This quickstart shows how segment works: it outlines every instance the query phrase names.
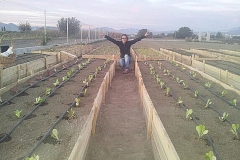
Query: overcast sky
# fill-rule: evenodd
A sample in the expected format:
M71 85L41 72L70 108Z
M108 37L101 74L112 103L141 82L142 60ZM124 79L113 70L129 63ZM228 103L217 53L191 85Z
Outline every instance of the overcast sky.
M49 19L53 18L56 14L58 19L61 17L75 17L83 23L99 27L110 27L115 29L136 28L138 29L145 28L152 30L160 31L177 30L181 27L187 26L194 31L221 31L233 28L240 27L240 0L83 0L40 0L36 1L32 0L0 0L1 4L0 9L0 21L10 21L18 23L15 17L7 18L7 15L12 13L5 10L9 7L9 3L14 6L10 7L12 12L19 14L29 11L31 15L36 14L41 20L43 15L37 15L37 10L46 10L47 14L47 21L54 21ZM30 8L35 6L37 9ZM14 12L16 10L20 10L18 12ZM30 14L29 17L31 19Z

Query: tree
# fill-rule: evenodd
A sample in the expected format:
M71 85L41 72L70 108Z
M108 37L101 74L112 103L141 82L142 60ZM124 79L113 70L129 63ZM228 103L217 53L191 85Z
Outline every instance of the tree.
M69 35L74 35L78 33L79 33L80 27L80 21L78 20L74 17L70 18L68 18L68 31ZM58 20L58 24L57 26L61 32L66 33L67 33L67 18L60 18L62 19Z
M27 32L31 31L31 25L27 22L25 23L19 23L19 26L18 27L21 32Z
M181 27L181 29L180 27L178 31L176 31L175 35L176 33L176 38L181 38L192 37L193 32L190 28L186 27Z
M221 32L219 32L216 34L216 38L223 38L224 37Z
M145 34L147 31L147 29L142 29L138 31L137 36L138 37L145 35Z

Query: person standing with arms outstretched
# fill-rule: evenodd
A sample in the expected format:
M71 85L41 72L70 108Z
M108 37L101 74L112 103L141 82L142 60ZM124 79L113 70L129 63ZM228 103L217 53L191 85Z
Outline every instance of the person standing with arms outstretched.
M125 73L125 74L129 72L129 67L132 60L130 52L130 49L131 45L139 41L149 35L149 34L148 30L144 35L135 39L128 41L128 36L125 34L124 33L121 37L121 41L118 41L106 35L104 35L105 38L118 46L120 50L120 56L119 65L124 69L123 73ZM102 33L101 33L102 35L104 34Z

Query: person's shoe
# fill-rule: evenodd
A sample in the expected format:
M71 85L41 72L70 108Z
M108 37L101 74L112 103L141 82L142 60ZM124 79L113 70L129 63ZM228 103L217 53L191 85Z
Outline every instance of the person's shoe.
M129 69L126 69L122 72L125 74L129 73Z

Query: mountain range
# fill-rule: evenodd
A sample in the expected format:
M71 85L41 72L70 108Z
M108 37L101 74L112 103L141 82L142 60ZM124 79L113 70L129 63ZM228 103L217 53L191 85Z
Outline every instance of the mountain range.
M109 32L118 32L128 34L137 34L140 29L134 28L121 29L117 30L112 28L106 27L102 27L99 29L104 30L105 30ZM5 27L6 31L19 31L18 26L18 25L11 23L7 24L0 22L0 32L2 27ZM225 33L223 34L234 35L240 35L240 27L236 27L238 28L234 28L224 31L219 31L221 32ZM173 31L169 30L171 31L150 31L154 34L159 34L163 33L167 34L170 33L174 33L175 31L171 30ZM47 26L47 29L50 30L57 30L57 27ZM32 30L35 30L40 28L42 27L36 26L32 26ZM214 34L218 32L217 31L213 32L210 33ZM197 31L194 32L198 33Z

